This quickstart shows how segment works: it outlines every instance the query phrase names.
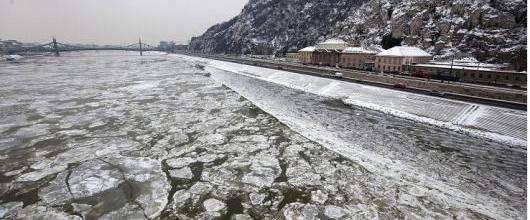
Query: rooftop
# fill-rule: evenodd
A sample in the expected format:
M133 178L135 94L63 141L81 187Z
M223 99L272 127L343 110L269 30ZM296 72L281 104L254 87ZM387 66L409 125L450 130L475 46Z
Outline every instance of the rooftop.
M459 66L453 66L446 64L433 64L428 63L424 64L414 64L413 66L423 67L438 68L448 69L459 70L475 70L480 71L499 72L513 73L516 71L503 70L499 70L488 68L477 67ZM517 73L521 73L526 74L526 72L515 72Z
M375 54L379 53L379 51L371 50L366 48L360 47L348 47L341 52L346 53L362 53L371 54Z
M461 66L468 67L473 67L478 68L478 67L482 68L497 69L501 69L507 66L506 65L500 64L483 63L471 57L466 57L466 58L450 60L444 60L440 61L440 60L431 61L430 64L445 65Z
M329 39L323 42L319 43L319 45L332 44L346 44L348 43L344 41L344 40L336 38L331 38L333 39Z
M348 48L349 44L343 40L339 39L330 39L316 45L317 50L318 49L337 50L344 50L347 46Z
M389 56L408 57L431 57L432 55L421 49L416 47L402 46L397 46L390 49L380 52L382 53L377 54L377 56Z
M301 52L313 52L317 49L316 48L315 46L311 46L304 48L298 51Z

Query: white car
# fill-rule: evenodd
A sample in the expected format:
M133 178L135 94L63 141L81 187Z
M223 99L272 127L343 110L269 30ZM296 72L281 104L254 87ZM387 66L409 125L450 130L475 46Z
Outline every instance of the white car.
M7 55L6 57L5 55L5 60L8 61L15 61L20 59L23 58L22 56L18 55Z
M337 72L336 72L334 76L334 77L339 78L343 78L343 73Z

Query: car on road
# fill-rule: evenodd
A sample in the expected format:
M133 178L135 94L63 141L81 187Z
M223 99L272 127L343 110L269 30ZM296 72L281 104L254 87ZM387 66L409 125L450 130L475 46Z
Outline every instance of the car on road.
M436 90L432 90L429 92L431 95L438 96L444 96L446 95L445 92L440 91Z
M343 78L343 73L339 72L336 72L333 76L337 78Z
M407 87L408 86L404 83L397 83L393 85L395 86L393 87L401 89L406 89Z

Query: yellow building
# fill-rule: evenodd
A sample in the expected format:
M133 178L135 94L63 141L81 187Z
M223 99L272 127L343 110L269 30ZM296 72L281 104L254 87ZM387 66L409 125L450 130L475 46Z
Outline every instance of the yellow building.
M316 45L315 51L313 55L313 63L318 65L333 66L338 66L340 61L340 55L342 51L350 46L350 44L340 39L330 39Z
M301 50L298 51L299 56L299 62L303 64L315 64L313 61L313 56L316 49L316 47L312 46L301 49Z
M455 81L493 85L500 85L527 88L527 72L521 72L500 70L484 68L470 67L456 66L426 63L426 64L403 65L404 70L409 72L414 76L418 76L436 79L442 76L446 78L451 78Z
M286 56L287 62L295 63L299 63L301 59L300 58L300 54L298 53L287 53Z
M376 50L360 47L348 47L341 52L339 67L348 68L368 70L372 70L375 62L375 55L380 52L380 50Z
M379 53L375 57L375 68L377 72L402 72L402 66L405 65L415 64L426 63L432 60L432 55L421 49L416 47L401 46L397 46Z

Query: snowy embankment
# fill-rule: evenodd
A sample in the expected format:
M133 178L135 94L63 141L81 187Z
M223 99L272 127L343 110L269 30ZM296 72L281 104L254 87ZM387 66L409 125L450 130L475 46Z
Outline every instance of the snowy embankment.
M183 56L180 58L203 63L210 67L256 78L322 96L340 99L346 104L363 107L387 113L399 117L430 124L475 136L526 148L526 135L527 131L526 124L527 120L526 111L515 110L465 102L417 94L353 83L277 70L208 59Z

